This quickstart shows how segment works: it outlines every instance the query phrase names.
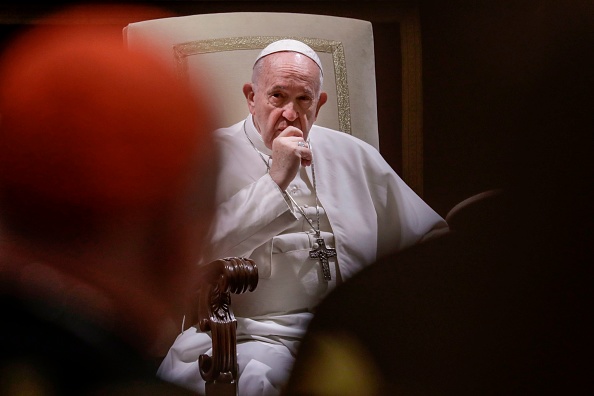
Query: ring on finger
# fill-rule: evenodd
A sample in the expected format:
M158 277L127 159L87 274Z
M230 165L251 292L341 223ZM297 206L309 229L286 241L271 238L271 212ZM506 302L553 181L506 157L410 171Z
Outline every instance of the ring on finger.
M301 141L299 141L298 144L299 147L305 147L305 142Z

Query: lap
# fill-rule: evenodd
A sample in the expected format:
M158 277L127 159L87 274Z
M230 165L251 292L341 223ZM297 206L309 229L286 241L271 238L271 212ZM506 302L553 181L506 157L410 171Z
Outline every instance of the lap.
M237 343L237 351L239 370L239 395L278 395L282 386L286 383L295 357L284 344L270 343L260 340L243 340ZM195 328L190 328L178 336L158 369L157 375L163 379L204 394L204 382L200 375L198 364L198 357L205 353L210 355L212 351L212 341L209 334L201 332Z

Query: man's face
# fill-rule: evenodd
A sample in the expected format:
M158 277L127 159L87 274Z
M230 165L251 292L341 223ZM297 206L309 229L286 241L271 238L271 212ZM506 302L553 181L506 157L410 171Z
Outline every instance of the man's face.
M253 116L255 126L261 135L266 146L272 150L272 142L287 126L294 126L302 131L306 140L309 131L316 119L320 108L325 102L327 97L325 93L320 94L320 70L316 63L305 55L293 52L280 52L269 55L262 59L263 65L255 83L245 85L244 89L250 112Z

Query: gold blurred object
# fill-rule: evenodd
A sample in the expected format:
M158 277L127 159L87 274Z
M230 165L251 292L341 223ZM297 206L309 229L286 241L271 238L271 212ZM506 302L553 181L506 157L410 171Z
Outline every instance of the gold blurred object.
M296 389L291 389L291 394L300 394L313 396L318 395L339 395L343 396L380 395L383 388L382 380L376 367L363 345L345 334L326 333L318 336L314 339L316 353L311 359L303 376Z

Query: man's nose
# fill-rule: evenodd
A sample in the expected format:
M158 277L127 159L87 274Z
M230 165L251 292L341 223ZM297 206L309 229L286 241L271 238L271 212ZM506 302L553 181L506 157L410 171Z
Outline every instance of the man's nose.
M299 114L294 103L293 102L289 102L284 106L283 111L283 117L289 121L292 122L298 118Z

